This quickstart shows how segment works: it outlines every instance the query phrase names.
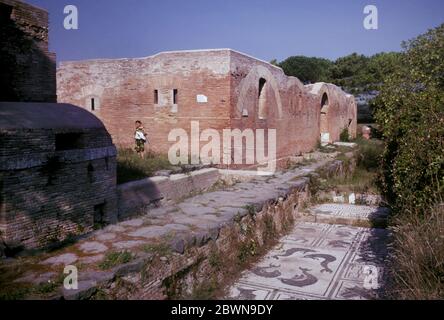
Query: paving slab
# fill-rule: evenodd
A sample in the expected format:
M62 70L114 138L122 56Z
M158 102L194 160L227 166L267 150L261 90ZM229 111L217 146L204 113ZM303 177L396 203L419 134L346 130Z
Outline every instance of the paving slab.
M108 247L102 243L97 241L87 241L89 242L85 242L79 245L79 249L84 252L87 253L102 253L108 250Z
M140 227L144 223L143 219L139 218L135 218L137 219L133 219L123 222L122 222L118 225L123 226L136 227Z
M142 245L146 243L145 241L137 240L131 240L127 241L122 241L114 243L113 244L112 246L117 249L121 250L125 249L129 249L137 247Z
M78 258L76 254L70 253L65 253L67 254L62 254L54 256L45 260L41 262L41 264L56 265L70 265L78 260Z
M115 233L109 232L108 233L104 233L96 236L95 239L99 241L109 241L114 239L118 236Z
M99 255L95 255L81 258L79 261L80 263L87 264L93 264L98 263L104 260L105 256L104 254L97 254Z
M71 265L77 262L84 264L84 273L96 269L96 264L102 260L106 252L113 250L129 250L133 253L140 254L141 246L151 243L161 237L171 234L173 237L170 244L175 252L182 252L191 242L200 247L211 239L215 240L219 237L220 228L228 223L239 214L243 216L248 214L247 206L252 205L259 209L266 201L275 199L286 192L292 187L304 186L305 182L302 177L308 172L323 166L332 160L333 154L325 155L317 162L301 168L296 168L284 173L278 172L266 177L257 176L246 182L242 182L222 190L200 194L184 200L180 203L167 203L163 207L147 209L144 216L135 218L113 225L108 226L84 236L81 241L73 245L65 247L61 250L46 254L41 258L30 262L35 265L43 264L48 267L40 272L35 272L32 277L47 279L45 272L54 271L61 266ZM87 296L97 280L95 276L90 279L81 279L80 290L72 293L65 292L65 298L76 298ZM83 253L80 258L77 254L79 250Z
M149 227L145 227L137 229L137 230L130 233L128 235L132 237L140 237L149 239L150 238L155 238L160 237L167 234L167 233L171 231L166 229L162 226L147 226Z
M47 283L52 280L56 278L57 274L58 273L52 272L46 272L42 274L40 274L33 272L29 272L22 276L22 277L15 280L14 282L18 283L22 282L27 283L32 283L37 285L43 283Z

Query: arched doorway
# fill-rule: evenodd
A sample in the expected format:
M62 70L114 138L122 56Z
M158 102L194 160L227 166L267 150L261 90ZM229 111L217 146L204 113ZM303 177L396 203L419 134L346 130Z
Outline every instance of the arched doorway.
M330 141L330 135L328 123L328 117L329 101L327 93L324 93L322 97L321 104L320 125L321 143L329 143Z

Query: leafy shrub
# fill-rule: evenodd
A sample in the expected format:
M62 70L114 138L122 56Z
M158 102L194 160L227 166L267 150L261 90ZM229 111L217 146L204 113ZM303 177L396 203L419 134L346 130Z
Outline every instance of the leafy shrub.
M341 131L340 136L340 141L343 142L349 142L350 140L350 136L347 128L345 128Z
M442 299L444 295L444 240L442 236L444 228L444 212L443 208L444 178L444 24L404 44L405 51L395 72L387 78L377 101L376 119L380 126L385 146L381 164L382 174L382 190L392 206L394 216L391 221L394 238L391 273L392 284L389 291L395 299Z
M359 149L357 152L357 166L362 169L370 171L375 171L379 169L381 164L381 156L384 150L384 146L381 141L375 140L367 140L359 138L355 141L359 144Z
M382 131L385 147L382 163L383 177L383 191L397 212L413 211L417 213L426 214L428 209L443 194L444 178L444 24L404 44L405 51L395 72L387 78L381 91L380 104L377 108L375 115Z

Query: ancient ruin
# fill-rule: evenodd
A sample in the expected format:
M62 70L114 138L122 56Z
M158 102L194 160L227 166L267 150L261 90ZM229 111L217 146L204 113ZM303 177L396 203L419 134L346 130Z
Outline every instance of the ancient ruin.
M99 119L92 114L76 106L56 103L55 54L48 52L48 15L46 11L19 1L0 0L1 65L1 96L0 107L0 244L12 248L39 248L63 240L69 236L81 234L92 231L95 225L115 222L117 218L116 171L116 149L108 133Z
M43 10L14 0L1 0L2 63L8 72L2 72L3 87L1 100L21 103L1 103L0 108L1 151L0 228L4 242L32 248L44 246L51 242L62 240L71 234L76 235L91 231L94 225L113 222L133 215L152 201L167 198L175 186L161 179L148 183L151 187L135 193L136 186L116 188L115 144L120 147L133 147L134 120L142 120L148 131L151 150L166 154L173 142L167 139L171 129L181 128L188 132L193 121L198 122L201 130L212 129L221 132L225 129L276 129L276 160L297 156L315 149L320 140L325 143L338 141L341 130L347 130L351 138L356 136L356 104L353 98L334 85L321 83L304 86L297 78L286 76L281 68L230 49L165 52L145 58L62 62L57 72L57 94L59 104L33 104L24 102L55 102L55 54L48 52L48 13ZM203 181L196 189L212 186L214 173L209 172L202 178L195 177L193 181ZM246 145L232 146L245 152ZM237 150L224 150L220 154L233 153ZM185 186L190 178L183 177Z
M10 245L21 245L31 248L41 247L64 239L68 236L92 231L95 225L116 222L116 150L109 135L101 122L93 115L78 107L64 104L32 103L0 103L0 197L1 201L0 212L0 230L4 241Z
M76 104L97 115L104 123L111 134L116 145L132 147L134 121L141 119L147 128L153 151L166 153L173 142L168 141L168 133L175 128L182 128L190 133L190 121L199 121L201 131L208 128L220 131L224 129L277 129L276 159L281 159L313 150L322 137L323 142L338 141L341 130L348 130L350 137L356 137L356 104L353 97L334 85L321 83L305 86L296 78L286 76L281 68L230 49L165 52L144 58L110 60L106 59L72 62L62 62L57 72L59 102Z
M328 144L338 141L344 131L353 139L356 135L356 104L354 98L333 84L319 83L304 86L297 78L286 76L281 68L230 49L163 52L147 58L62 62L57 72L57 104L55 82L54 55L48 52L48 16L44 10L13 0L0 0L2 41L9 39L0 50L7 72L2 74L3 91L0 106L0 256L11 256L15 249L43 249L70 238L61 250L47 251L31 259L26 256L20 261L12 259L5 267L9 273L5 285L26 285L21 297L32 296L37 291L40 298L63 299L80 299L99 298L99 293L118 299L160 299L184 297L207 281L222 281L226 274L234 274L247 265L250 257L264 251L281 236L290 232L296 220L311 219L313 215L303 212L316 192L311 189L313 177L347 176L355 169L353 144L339 146L351 151L345 153L332 144L327 152L316 150L319 143ZM134 120L142 120L148 132L152 150L165 154L174 142L168 139L171 130L181 128L191 135L192 124L198 122L201 130L212 129L218 132L228 129L277 130L275 162L291 159L291 167L264 177L251 170L220 170L216 167L191 172L158 176L116 185L116 147L131 148L134 143ZM62 287L54 278L59 267L79 263L83 267L77 289ZM243 296L245 287L236 283L231 296ZM0 297L10 294L10 287L3 286ZM223 150L222 156L230 155L239 150ZM246 145L236 147L246 156ZM51 286L40 291L30 287ZM246 163L229 169L247 168Z
M48 13L44 10L20 1L12 0L0 0L0 7L0 88L0 101L48 102L56 102L56 55L48 50Z

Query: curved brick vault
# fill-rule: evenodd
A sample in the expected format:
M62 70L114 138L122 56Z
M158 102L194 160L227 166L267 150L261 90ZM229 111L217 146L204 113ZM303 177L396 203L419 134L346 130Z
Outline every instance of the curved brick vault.
M328 143L338 141L342 130L347 129L351 138L356 137L357 106L354 98L352 95L346 94L340 88L335 85L322 82L306 86L310 93L314 94L317 98L317 102L320 112L320 128L321 142Z
M277 81L273 74L268 69L260 65L258 65L253 67L245 78L241 82L240 87L240 91L238 100L236 108L237 112L236 116L240 117L242 115L243 107L246 103L249 98L248 95L248 91L252 88L257 88L260 79L265 79L266 83L270 85L273 92L277 104L278 114L278 119L281 119L283 114L282 109L282 105L281 96L279 90L279 86Z

